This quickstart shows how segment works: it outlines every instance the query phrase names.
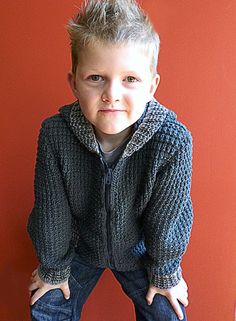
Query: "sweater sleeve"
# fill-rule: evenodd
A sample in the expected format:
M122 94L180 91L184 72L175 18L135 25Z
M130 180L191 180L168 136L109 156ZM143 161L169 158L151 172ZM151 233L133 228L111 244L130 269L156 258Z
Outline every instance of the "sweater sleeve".
M38 271L40 277L44 282L52 284L58 284L68 279L70 272L70 266L73 255L73 251L70 246L71 232L71 213L63 183L59 165L53 149L53 143L50 144L46 132L47 131L43 122L38 139L38 146L35 170L34 190L35 196L34 206L29 217L27 229L34 246L40 263Z
M157 175L155 185L151 198L143 214L143 226L144 230L145 244L147 251L147 259L145 263L149 278L149 282L155 286L161 288L169 288L178 284L182 276L180 264L182 257L186 250L189 241L193 219L193 215L192 204L190 194L192 170L192 138L189 134L188 142L178 149Z

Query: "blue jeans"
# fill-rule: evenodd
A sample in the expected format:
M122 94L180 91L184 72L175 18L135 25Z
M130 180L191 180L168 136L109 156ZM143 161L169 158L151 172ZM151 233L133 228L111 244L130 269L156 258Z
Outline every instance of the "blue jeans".
M99 279L105 269L103 268L96 268L84 262L76 255L72 263L71 275L69 279L69 285L71 293L71 296L69 300L64 299L64 297L60 289L55 289L48 292L37 301L31 308L31 317L32 321L79 321L80 319L83 306ZM149 287L147 273L145 269L141 269L141 270L129 271L124 272L111 270L114 275L120 284L123 290L132 301L135 307L136 321L175 321L179 320L167 299L163 296L156 294L154 297L152 305L148 306L145 298ZM182 309L184 314L184 321L187 320L183 305L180 303Z

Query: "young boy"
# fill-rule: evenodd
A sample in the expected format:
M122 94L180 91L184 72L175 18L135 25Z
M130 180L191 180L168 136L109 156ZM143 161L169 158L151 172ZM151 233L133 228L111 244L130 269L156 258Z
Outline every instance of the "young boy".
M67 77L76 99L74 103L60 108L59 113L45 120L42 124L39 136L35 178L35 204L28 221L28 230L36 250L40 265L32 274L29 290L31 294L31 320L50 320L79 321L84 304L105 269L110 269L134 305L137 321L187 320L184 308L188 305L187 286L182 277L180 263L189 241L193 213L190 195L192 152L192 137L186 127L178 121L175 113L163 106L153 98L160 78L156 71L159 46L159 38L148 18L133 0L90 0L84 4L75 18L69 22L68 29L71 38L72 54L72 70Z

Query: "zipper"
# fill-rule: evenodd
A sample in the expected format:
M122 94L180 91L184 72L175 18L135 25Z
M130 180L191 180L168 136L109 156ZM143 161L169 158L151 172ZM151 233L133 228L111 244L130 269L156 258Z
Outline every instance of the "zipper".
M110 223L111 212L110 211L110 192L111 188L112 172L111 168L109 168L107 167L105 184L106 188L105 195L105 204L107 215L106 221L107 231L107 240L108 258L108 263L110 267L112 267L111 264L112 251L111 244L110 239L111 241Z
M111 189L112 175L112 169L108 167L106 163L103 161L104 166L105 170L105 208L107 215L106 219L107 237L107 261L108 265L110 268L114 268L113 264L112 255L111 235L110 219L111 215L110 202Z
M106 176L106 180L105 181L106 185L111 185L112 175L112 169L108 167L107 166Z

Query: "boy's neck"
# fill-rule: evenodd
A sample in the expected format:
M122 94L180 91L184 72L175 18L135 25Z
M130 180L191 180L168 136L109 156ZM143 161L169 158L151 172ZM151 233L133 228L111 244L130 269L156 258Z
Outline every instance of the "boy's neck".
M117 134L106 134L100 131L94 127L94 129L95 135L101 146L103 151L105 152L109 152L113 150L122 144L125 140L131 133L133 129L133 126L130 126L121 132Z

